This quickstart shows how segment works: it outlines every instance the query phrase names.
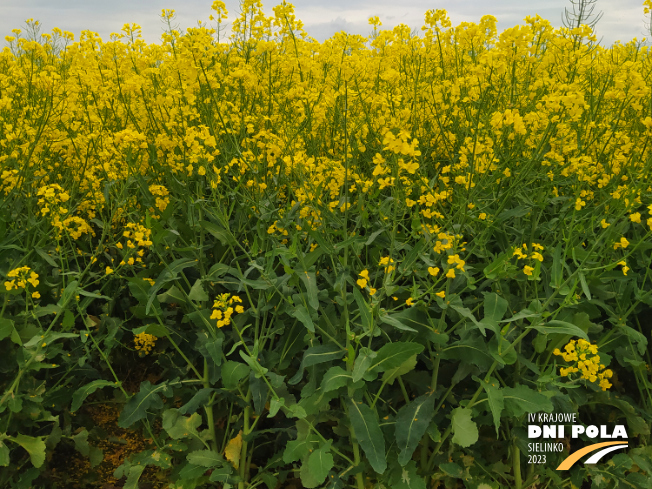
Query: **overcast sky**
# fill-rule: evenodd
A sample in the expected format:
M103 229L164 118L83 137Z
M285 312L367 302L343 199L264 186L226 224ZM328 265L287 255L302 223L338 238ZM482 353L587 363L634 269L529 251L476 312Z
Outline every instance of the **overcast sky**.
M556 27L561 27L561 16L565 8L573 8L569 0L495 0L491 2L484 0L448 0L444 2L421 0L295 0L294 5L297 18L302 21L308 34L321 42L340 30L366 36L371 32L367 18L378 15L385 29L402 23L418 30L423 24L424 14L428 9L446 9L454 26L463 22L478 22L483 15L491 14L498 18L498 31L524 23L525 16L538 14L547 19ZM25 20L32 18L40 21L43 27L40 33L49 32L55 27L72 32L77 41L82 30L90 30L99 34L104 41L108 41L110 33L119 32L125 23L138 23L142 28L143 37L147 43L159 43L163 27L160 17L161 9L175 9L176 23L184 32L187 27L197 26L197 21L207 22L211 11L211 0L0 0L0 46L5 46L4 36L11 35L12 29L25 27ZM625 43L635 38L652 38L645 30L650 21L643 13L642 0L597 0L594 13L604 12L596 28L596 33L603 46L608 46L617 40ZM227 23L237 16L239 0L224 0L230 15ZM265 15L273 16L272 7L281 2L263 2Z

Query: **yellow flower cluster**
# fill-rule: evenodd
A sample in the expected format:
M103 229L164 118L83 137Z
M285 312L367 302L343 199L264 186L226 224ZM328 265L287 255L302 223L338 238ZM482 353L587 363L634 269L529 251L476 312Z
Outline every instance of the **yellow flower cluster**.
M356 282L359 287L364 289L367 286L369 278L369 274L368 270L365 269L358 275L363 278L359 278ZM369 292L372 296L376 293L377 289L373 288L374 287L369 287Z
M22 288L26 290L28 289L28 283L32 285L32 287L37 287L39 283L38 279L39 275L26 266L24 266L12 270L8 272L7 277L13 279L4 282L4 285L7 291ZM32 298L40 298L40 292L36 291L32 293Z
M385 273L389 274L390 273L395 269L394 262L394 260L388 256L386 257L381 257L381 258L379 262L379 266L381 266L385 268Z
M142 260L145 253L146 248L150 247L153 243L150 239L152 231L141 224L135 223L126 223L127 230L123 232L123 237L127 239L126 244L127 250L125 255L119 264L120 266L129 265L133 265L138 262L144 267L145 265ZM117 242L116 247L122 250L124 246L121 242ZM114 270L109 271L109 267L107 267L107 275Z
M532 243L532 249L534 250L528 257L528 246L525 242L521 247L516 247L514 251L512 256L516 256L518 260L527 259L537 260L542 263L543 257L540 252L544 250L543 246L537 243ZM524 265L523 271L525 275L531 276L535 268L528 265Z
M134 336L135 349L139 351L142 355L148 355L154 347L156 342L158 338L156 336L152 335L142 332Z
M450 235L446 233L442 232L437 234L437 238L438 238L433 249L436 253L440 254L454 247L456 239L460 239L463 237L460 235Z
M613 385L607 380L612 377L613 373L610 369L605 369L605 365L600 364L600 358L597 345L591 344L587 341L583 339L576 340L572 340L564 347L564 351L557 349L553 350L553 355L560 356L572 365L560 368L560 375L565 378L576 372L581 372L581 378L594 382L599 381L599 385L604 392Z
M217 327L221 328L230 324L233 313L241 313L245 311L242 305L236 305L234 309L233 304L236 303L243 303L239 296L231 296L227 292L218 296L215 300L213 306L213 311L209 319L217 320Z
M170 201L168 196L169 192L165 186L153 184L149 186L149 190L152 195L155 196L155 204L159 211L163 212L167 207ZM154 208L149 208L150 212L154 213ZM153 217L159 217L154 215L153 215Z

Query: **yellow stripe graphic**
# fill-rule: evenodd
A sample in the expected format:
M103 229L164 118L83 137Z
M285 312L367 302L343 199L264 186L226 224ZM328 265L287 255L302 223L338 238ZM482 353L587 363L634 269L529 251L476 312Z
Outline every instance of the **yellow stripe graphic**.
M558 466L556 470L567 470L571 468L580 458L589 453L604 447L621 444L627 444L622 441L615 441L613 442L604 442L590 445L579 450L570 455Z

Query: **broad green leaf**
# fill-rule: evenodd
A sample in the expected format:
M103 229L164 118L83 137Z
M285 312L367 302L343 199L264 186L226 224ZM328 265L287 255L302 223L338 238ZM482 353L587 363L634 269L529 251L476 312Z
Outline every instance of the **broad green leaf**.
M511 257L510 253L503 252L496 257L489 265L484 268L483 273L487 279L494 280L499 277L503 275L508 265L508 262Z
M10 439L24 448L29 453L31 462L34 467L39 468L42 466L45 460L46 445L42 438L43 437L32 437L21 434L19 434L14 437L10 437Z
M319 481L318 485L324 482L329 472L334 467L334 460L332 455L330 452L330 442L313 451L308 458L308 467L313 477Z
M495 428L498 437L501 416L504 408L504 404L503 393L498 383L492 379L490 382L486 382L482 381L482 385L488 397L488 404L493 417Z
M369 370L373 371L380 372L398 367L409 358L422 352L424 348L422 344L407 342L394 342L385 344L378 352L376 356L372 361Z
M209 221L200 221L199 223L202 228L207 231L220 241L224 246L232 245L236 244L234 239L231 233L220 226Z
M377 413L364 403L357 403L351 399L347 404L349 413L349 417L354 430L355 435L367 458L372 468L379 474L383 474L387 466L385 450L385 441L379 425Z
M332 367L325 373L321 383L321 390L325 393L339 388L346 385L352 378L351 374L340 367L336 366Z
M538 316L541 314L532 311L526 308L522 310L518 313L511 317L510 318L499 321L501 323L506 323L516 321L524 318L528 318Z
M391 489L426 489L426 484L423 477L419 476L417 472L416 462L410 461L406 466L401 468L400 472L397 472L392 482Z
M549 412L553 411L553 406L549 398L542 394L534 390L522 385L518 385L514 388L507 387L502 389L504 402L505 411L512 416L519 417L527 413L535 413L540 411Z
M176 285L172 285L169 289L162 293L156 296L157 300L161 303L165 303L169 304L173 303L184 304L186 303L186 296Z
M399 464L406 465L411 459L412 455L427 429L433 416L435 398L433 391L417 398L400 409L396 417L395 432L397 446L400 451L398 459Z
M398 272L401 274L410 274L419 256L427 244L424 238L419 241L415 245L398 267Z
M228 390L236 389L239 383L249 375L250 368L247 364L231 361L229 360L224 363L221 368L223 385Z
M310 453L319 442L315 436L310 433L305 438L289 441L286 445L286 447L283 453L283 462L287 464L301 460Z
M484 317L493 321L497 322L501 320L506 312L508 307L508 303L505 299L494 293L489 293L484 296Z
M374 358L378 354L365 347L361 347L358 352L356 357L352 374L352 378L353 382L357 382L362 379L364 375L368 370Z
M181 439L187 437L198 436L197 428L201 425L202 421L201 415L194 413L188 417L181 415L177 409L169 409L164 411L162 417L162 427L172 439Z
M468 447L477 442L479 434L476 423L472 419L472 413L470 409L459 407L452 411L451 421L452 431L454 434L452 441L464 448Z
M191 288L188 295L189 299L198 302L208 301L209 298L202 284L201 279L197 279Z
M198 391L195 394L189 401L178 409L179 413L183 415L197 411L199 407L206 404L211 394L216 389L210 388L203 388Z
M86 457L89 456L89 450L88 437L89 433L85 428L81 432L73 436L72 439L75 445L76 450L84 456Z
M319 306L318 294L319 292L316 282L316 276L314 272L300 271L299 270L298 274L303 283L306 288L308 296L308 303L314 310L318 310Z
M128 428L137 421L146 417L148 409L159 409L163 408L163 403L159 395L163 394L169 397L172 395L172 390L168 385L167 381L157 385L152 386L148 380L141 383L139 392L127 402L121 414L117 425L122 428Z
M359 289L355 286L353 289L353 294L358 307L358 311L360 312L361 320L364 331L370 331L372 327L372 317L371 310L368 303L367 303Z
M186 268L196 266L197 262L193 259L187 258L181 258L174 261L164 269L156 280L154 285L147 291L147 297L148 297L146 305L145 313L148 314L157 296L158 291L167 283L176 279L179 273Z
M380 314L379 318L381 322L388 324L400 330L412 332L417 332L417 330L406 325L398 319L385 313L381 315Z
M187 461L192 464L208 468L216 467L222 465L225 461L223 457L219 454L211 450L199 450L192 452L187 455Z
M309 348L305 351L300 367L296 374L288 381L288 384L293 385L297 384L302 379L305 368L310 366L335 360L342 358L345 354L345 351L332 344L320 345Z
M93 446L89 446L89 459L91 467L95 467L99 465L103 461L104 455L102 450L97 447Z
M289 313L290 317L294 317L300 321L310 332L314 333L315 329L314 324L309 311L303 304L299 304L294 307Z
M0 441L0 466L8 466L10 462L10 450L8 446L2 441Z
M99 379L101 380L95 380L81 387L74 392L72 399L71 412L75 412L76 410L80 408L86 398L93 393L98 389L108 386L117 387L117 383L109 381Z
M399 376L406 374L415 369L417 362L417 355L415 354L410 357L397 367L389 369L385 371L382 377L382 381L388 383L392 385L395 379Z
M14 322L11 320L4 318L0 318L0 340L1 340L10 336L14 330Z
M587 334L580 328L574 324L563 321L555 320L547 322L545 326L529 326L529 328L534 329L538 331L546 334L559 333L564 334L568 334L582 338L589 341Z
M138 489L138 483L139 479L146 467L145 463L140 465L135 465L130 467L125 484L122 489Z

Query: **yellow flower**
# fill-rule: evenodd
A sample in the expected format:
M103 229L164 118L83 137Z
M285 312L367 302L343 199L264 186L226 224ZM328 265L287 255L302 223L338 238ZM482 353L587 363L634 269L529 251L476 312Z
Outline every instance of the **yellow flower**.
M635 223L640 223L641 221L641 214L638 212L631 214L629 217L630 220Z
M484 213L480 213L479 218L479 219L484 220L486 219L487 215L487 214L483 212Z
M534 252L530 257L530 258L535 259L541 262L543 261L543 256L538 252Z
M367 284L368 281L365 279L358 279L356 282L359 287L361 288L365 288Z
M440 270L438 267L428 267L428 270L429 274L433 276L437 276L439 274Z
M36 298L37 299L41 297L39 292L37 291L36 291L32 293L32 298Z
M369 293L372 297L376 292L378 290L374 288L370 288Z
M602 228L606 229L609 225L610 227L610 223L609 223L604 219L602 219L601 223L600 223Z
M360 274L359 272L359 276L360 276L367 280L369 279L369 274L368 270L364 269Z
M627 271L629 270L629 267L627 266L625 261L624 260L617 263L622 266L622 271L625 276L627 275Z
M618 247L622 247L624 250L629 245L629 241L624 237L621 237L620 241L615 243L613 247L614 250L620 248Z
M454 268L450 268L446 274L446 277L449 278L455 278L456 275L455 274Z
M114 271L111 267L107 266L105 270L106 275L108 275L114 272Z
M534 268L526 265L523 270L524 274L531 276L533 271L534 271Z
M411 306L414 304L413 299L411 297L406 300L406 305Z
M435 294L435 295L443 299L444 297L445 299L445 291L441 291Z

